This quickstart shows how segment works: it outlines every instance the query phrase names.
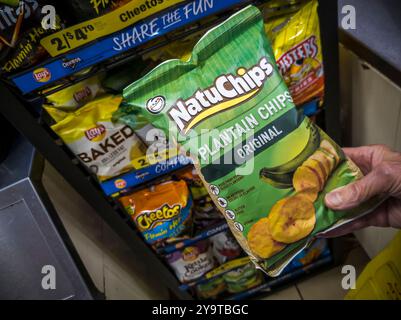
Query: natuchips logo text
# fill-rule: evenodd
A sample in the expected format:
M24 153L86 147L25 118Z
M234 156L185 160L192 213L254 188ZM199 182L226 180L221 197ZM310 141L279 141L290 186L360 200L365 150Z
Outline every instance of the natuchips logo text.
M247 69L243 67L238 68L236 74L223 74L216 78L212 86L205 89L196 91L187 100L178 99L168 112L169 117L175 123L182 134L186 135L188 131L203 121L217 113L224 111L239 105L256 95L261 89L266 81L273 73L273 67L268 61L266 57L262 57L257 64Z

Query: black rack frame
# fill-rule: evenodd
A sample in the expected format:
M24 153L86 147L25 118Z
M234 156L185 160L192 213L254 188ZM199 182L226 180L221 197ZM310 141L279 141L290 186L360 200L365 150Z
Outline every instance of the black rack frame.
M58 142L48 127L40 120L32 107L28 102L4 85L0 84L0 96L2 100L0 111L5 117L21 134L27 138L30 142L82 197L91 205L96 212L126 243L132 250L134 258L144 264L159 278L161 283L167 287L174 297L182 299L193 299L188 292L179 290L179 283L175 276L148 246L142 240L130 225L127 217L122 214L117 214L118 209L110 199L106 198L100 188L89 175L71 156ZM330 136L339 143L341 143L339 98L339 76L338 71L339 57L338 48L337 17L338 13L337 0L319 0L319 12L325 72L325 100L324 105L325 129ZM341 254L335 249L334 254L334 261L338 263Z

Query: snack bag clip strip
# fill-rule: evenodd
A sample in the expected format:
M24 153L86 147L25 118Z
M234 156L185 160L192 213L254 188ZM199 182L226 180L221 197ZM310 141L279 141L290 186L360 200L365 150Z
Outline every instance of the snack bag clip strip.
M185 61L175 59L164 62L124 90L124 101L113 117L134 128L143 126L144 119L164 132L194 158L195 165L213 200L223 215L237 240L256 266L271 276L278 276L288 263L320 233L324 232L369 211L377 202L367 204L353 211L333 212L324 205L324 195L332 189L345 185L361 177L362 173L344 154L334 141L296 109L293 99L277 67L269 41L266 37L261 13L255 6L248 6L205 34L196 44L189 59Z

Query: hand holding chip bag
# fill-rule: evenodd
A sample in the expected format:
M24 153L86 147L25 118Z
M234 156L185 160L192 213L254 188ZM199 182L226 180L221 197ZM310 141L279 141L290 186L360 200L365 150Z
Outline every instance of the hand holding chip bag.
M272 276L277 276L298 252L307 246L319 234L342 224L370 210L373 206L369 204L350 211L335 212L325 206L324 197L329 191L357 180L362 174L355 164L348 160L333 140L296 109L293 99L278 69L269 41L266 37L261 13L256 7L248 6L205 34L193 48L191 57L188 61L170 60L163 63L124 90L124 102L114 117L132 126L141 125L140 119L145 118L156 127L161 129L193 156L198 173L203 180L211 197L225 218L236 239L257 266Z

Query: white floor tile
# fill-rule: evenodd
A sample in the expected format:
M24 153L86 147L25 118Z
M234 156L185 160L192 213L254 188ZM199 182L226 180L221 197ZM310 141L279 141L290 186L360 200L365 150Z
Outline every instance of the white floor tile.
M125 279L121 279L121 277L112 271L107 267L105 267L105 291L106 299L111 300L131 300L146 299L146 297L138 288L134 286L128 285Z

